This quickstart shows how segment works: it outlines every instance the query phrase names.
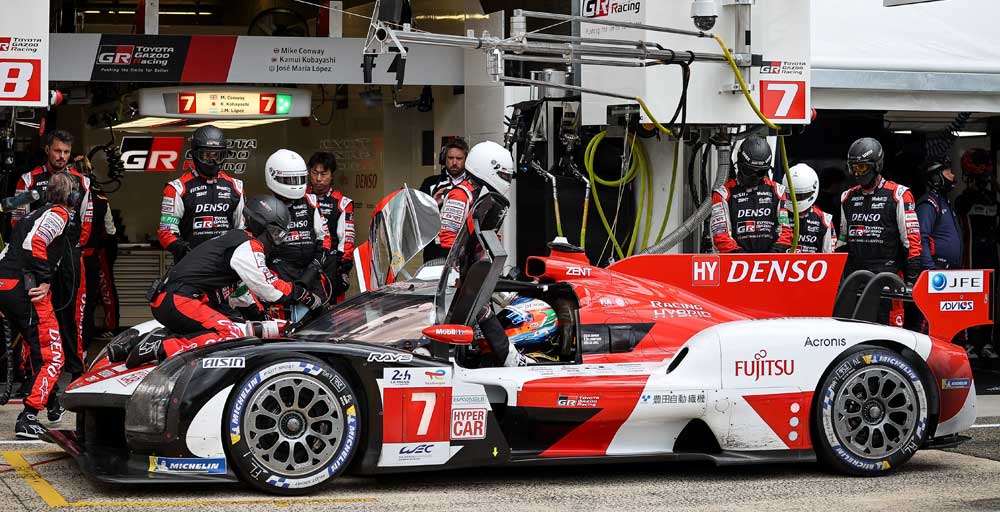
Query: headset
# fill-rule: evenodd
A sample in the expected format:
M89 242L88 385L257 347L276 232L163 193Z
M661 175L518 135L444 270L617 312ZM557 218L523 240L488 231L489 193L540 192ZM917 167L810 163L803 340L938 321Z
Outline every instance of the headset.
M940 162L934 162L927 166L925 170L925 174L928 186L935 190L941 190L946 184L945 179L942 175L943 170L947 169L947 166Z
M448 150L454 147L462 147L456 144L464 144L464 149L467 154L469 150L468 145L462 137L456 137L445 144L440 148L438 162L441 167L445 167L446 163L446 155Z

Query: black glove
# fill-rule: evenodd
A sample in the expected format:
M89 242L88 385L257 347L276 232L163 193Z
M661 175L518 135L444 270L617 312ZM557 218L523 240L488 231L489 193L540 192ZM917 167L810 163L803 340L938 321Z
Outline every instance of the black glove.
M906 269L904 274L905 276L905 281L906 285L912 287L916 282L923 270L919 256L918 258L912 258L907 260Z
M187 241L179 239L172 243L166 249L171 252L173 256L175 264L178 262L191 251L191 246Z
M322 306L323 302L321 298L303 286L297 283L293 284L293 292L292 296L294 302L304 305L311 310L317 309Z
M353 269L354 263L352 259L343 259L341 256L339 259L339 269L340 273L344 274L348 274ZM338 252L338 257L340 256Z

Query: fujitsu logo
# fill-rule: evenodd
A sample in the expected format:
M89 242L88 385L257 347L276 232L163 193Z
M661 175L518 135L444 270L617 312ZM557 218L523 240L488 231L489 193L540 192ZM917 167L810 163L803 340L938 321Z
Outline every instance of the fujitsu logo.
M735 361L735 377L741 377L753 378L754 381L758 381L762 377L770 377L789 376L795 373L795 363L794 359L768 359L768 354L766 350L762 349L753 356L753 360L739 360Z

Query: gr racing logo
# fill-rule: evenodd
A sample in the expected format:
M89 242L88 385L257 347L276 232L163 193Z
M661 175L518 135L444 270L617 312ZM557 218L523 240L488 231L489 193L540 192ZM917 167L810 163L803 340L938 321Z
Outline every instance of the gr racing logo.
M641 9L641 1L597 0L582 0L581 4L583 16L588 17L603 17L612 14L628 13L639 14Z
M173 172L179 170L182 151L184 143L184 137L126 136L122 138L121 152L125 170L136 172Z

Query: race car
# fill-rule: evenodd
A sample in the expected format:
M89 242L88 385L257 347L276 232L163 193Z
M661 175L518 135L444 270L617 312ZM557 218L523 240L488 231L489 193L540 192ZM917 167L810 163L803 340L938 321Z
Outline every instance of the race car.
M243 481L271 494L309 494L345 473L364 475L474 467L642 461L712 461L719 465L818 461L839 472L862 476L886 474L904 464L918 449L956 445L976 417L971 369L963 348L947 342L959 329L990 322L990 271L926 272L911 293L931 325L931 336L869 322L886 292L880 277L851 276L838 294L845 254L641 255L601 268L590 265L581 249L554 243L548 256L528 258L525 270L531 281L500 278L507 257L494 231L502 198L487 196L474 205L467 231L462 232L437 279L404 279L360 295L311 318L281 339L244 338L174 356L159 365L130 369L102 358L65 392L64 405L77 413L78 428L47 435L75 457L85 474L105 482ZM495 293L512 293L550 305L557 328L551 357L523 367L494 367L475 348L477 321ZM151 334L134 329L121 336L139 338Z

